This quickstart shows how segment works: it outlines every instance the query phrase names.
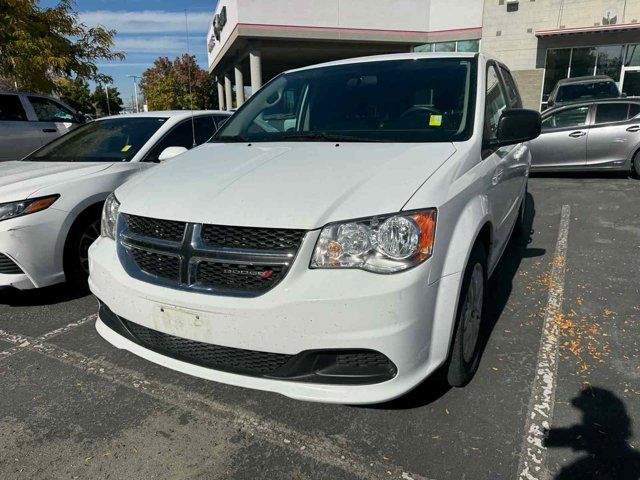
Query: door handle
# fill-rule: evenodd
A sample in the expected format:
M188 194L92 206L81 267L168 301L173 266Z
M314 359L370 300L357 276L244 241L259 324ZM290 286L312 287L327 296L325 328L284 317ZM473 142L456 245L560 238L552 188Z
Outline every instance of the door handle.
M53 128L43 128L42 131L46 133L57 133L57 129Z
M640 130L640 126L636 125L635 125L625 129L629 132L639 132Z
M569 134L570 137L574 138L578 138L582 137L586 135L586 133L582 131L577 131Z

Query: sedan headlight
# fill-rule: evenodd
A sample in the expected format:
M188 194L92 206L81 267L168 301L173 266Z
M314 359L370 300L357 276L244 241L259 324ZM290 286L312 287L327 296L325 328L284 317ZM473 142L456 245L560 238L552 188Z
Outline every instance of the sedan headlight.
M35 198L14 202L0 204L0 221L27 215L44 210L50 207L61 195L57 195Z
M392 273L402 271L422 263L432 255L435 233L437 214L436 209L422 210L329 224L323 228L316 245L310 267L315 268L357 268L378 273Z
M120 203L112 192L107 198L104 204L102 213L101 224L101 236L110 238L115 240L117 219L119 211Z

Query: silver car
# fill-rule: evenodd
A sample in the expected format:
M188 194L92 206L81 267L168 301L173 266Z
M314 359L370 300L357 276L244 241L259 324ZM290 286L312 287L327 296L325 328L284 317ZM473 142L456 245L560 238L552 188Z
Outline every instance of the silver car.
M630 97L575 103L545 111L542 116L542 134L535 140L530 143L533 171L606 170L630 171L640 175L640 97Z
M48 143L59 136L64 134L79 124L85 122L82 117L70 107L59 100L42 95L27 93L0 92L0 161L19 160L28 154Z

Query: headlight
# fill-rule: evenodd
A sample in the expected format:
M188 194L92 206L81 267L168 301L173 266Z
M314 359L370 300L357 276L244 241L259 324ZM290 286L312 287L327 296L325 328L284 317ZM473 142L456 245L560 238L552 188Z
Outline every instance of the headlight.
M104 204L101 221L101 236L110 238L115 240L116 225L120 204L114 194L112 192L107 198Z
M330 224L323 228L318 239L310 266L312 268L357 268L378 273L392 273L408 269L426 260L432 255L435 233L437 214L436 208L423 210Z
M29 199L15 202L0 204L0 221L30 214L44 210L50 207L61 195L51 195L51 196Z

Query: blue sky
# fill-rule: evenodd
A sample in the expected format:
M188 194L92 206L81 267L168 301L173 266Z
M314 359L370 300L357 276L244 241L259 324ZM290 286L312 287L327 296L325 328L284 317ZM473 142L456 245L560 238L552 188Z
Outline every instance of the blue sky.
M124 52L127 58L120 62L99 62L100 71L113 77L115 85L119 90L125 104L130 104L134 87L132 81L127 75L140 75L158 56L166 56L172 59L187 51L187 40L185 28L185 9L187 10L189 22L189 45L191 54L195 55L201 67L206 69L206 33L218 0L76 0L76 10L79 14L82 22L89 26L102 25L118 32L115 38L115 50ZM55 6L58 2L54 0L41 0L40 7Z

